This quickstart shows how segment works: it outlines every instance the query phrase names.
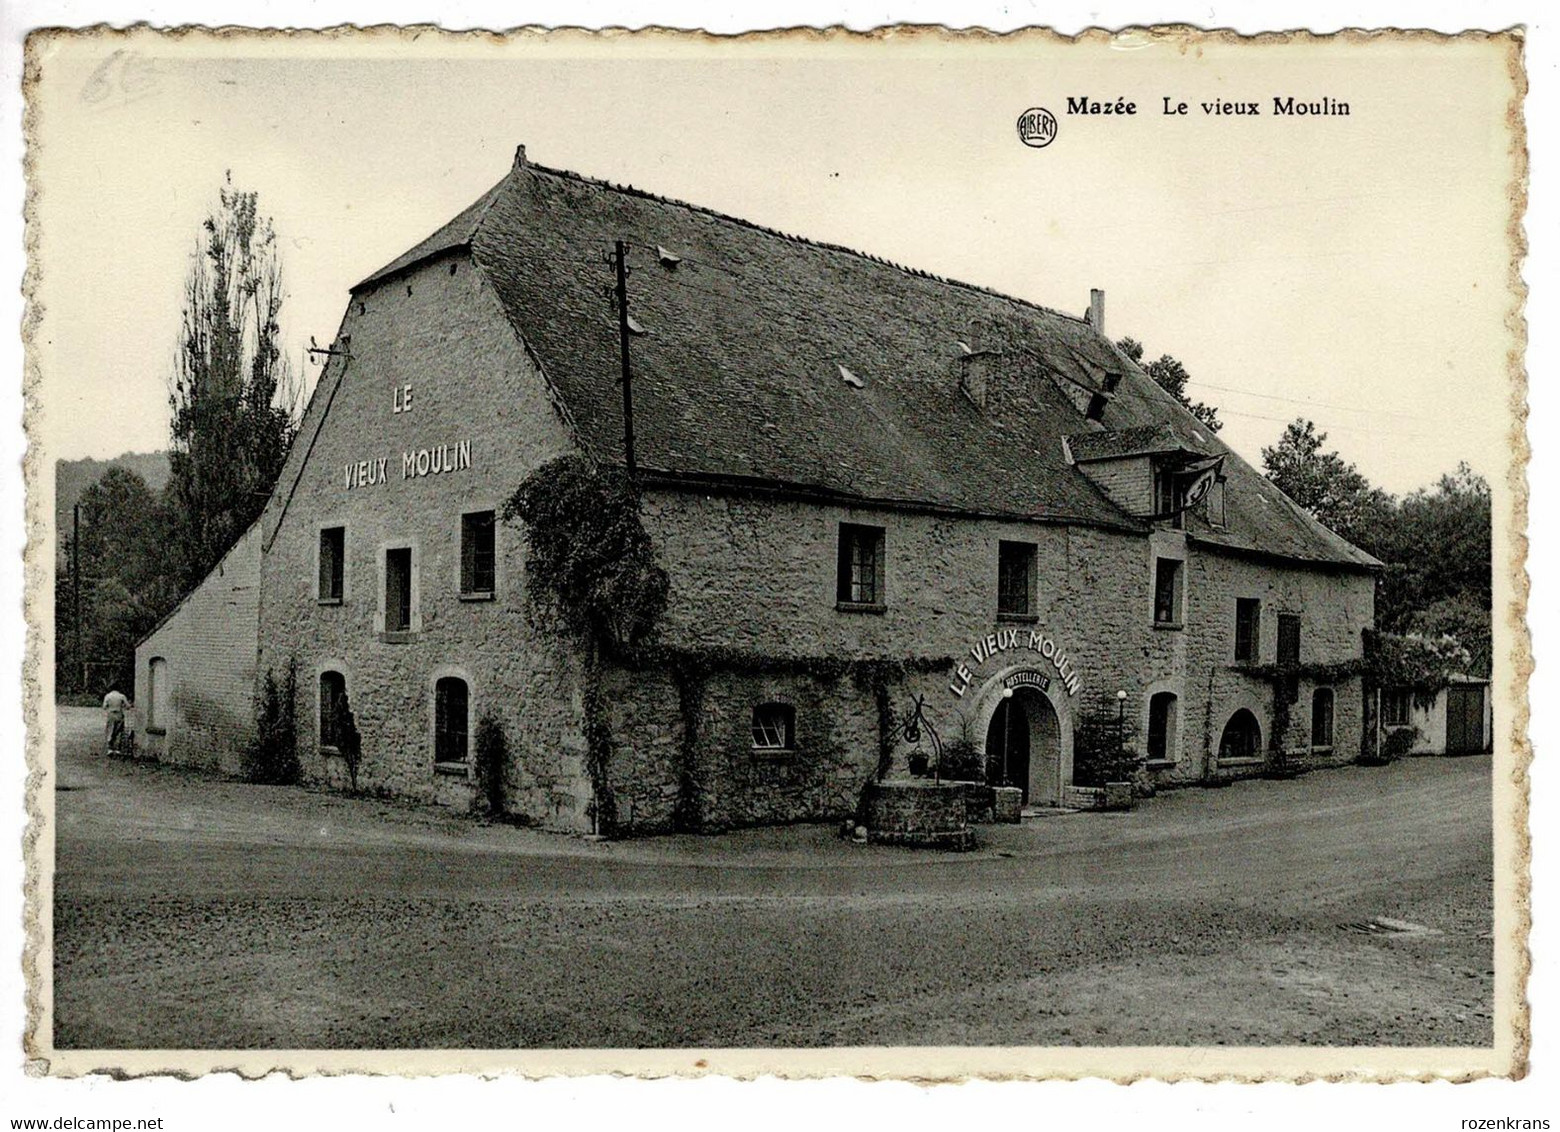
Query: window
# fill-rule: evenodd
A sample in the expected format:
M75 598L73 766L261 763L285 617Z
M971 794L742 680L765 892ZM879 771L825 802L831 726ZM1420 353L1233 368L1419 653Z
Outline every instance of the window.
M1382 704L1383 724L1388 727L1407 726L1411 719L1411 692L1407 689L1385 689L1382 694Z
M795 711L792 705L780 703L766 703L754 706L752 716L752 742L755 750L774 751L792 750L794 744L794 731Z
M1183 512L1186 505L1186 481L1175 468L1156 463L1153 473L1154 507L1154 517L1170 519L1173 527L1178 528L1183 527Z
M1301 617L1296 614L1279 614L1278 622L1277 661L1282 666L1298 666L1300 658Z
M495 589L495 513L490 510L462 515L461 528L461 595L471 597L491 597Z
M1235 661L1254 662L1258 659L1260 635L1260 603L1258 599L1239 598L1236 602L1236 621L1234 655Z
M146 721L146 729L149 733L165 734L168 723L169 708L168 704L170 691L167 661L161 657L154 657L149 664L149 686L146 701L148 705Z
M401 632L411 630L412 589L412 553L410 548L394 548L386 551L385 568L385 631L390 632Z
M1240 709L1232 715L1223 732L1220 743L1218 756L1221 761L1251 760L1260 757L1261 743L1260 727L1254 715L1248 709Z
M1311 746L1317 748L1329 748L1333 747L1334 693L1330 688L1318 688L1313 693L1311 735Z
M339 672L328 671L321 673L319 680L319 746L340 749L345 729L347 706L346 688L344 676Z
M837 586L837 602L849 605L879 606L883 605L883 554L884 528L841 523L840 527Z
M319 535L319 556L318 600L326 603L342 601L344 592L344 527L337 526L321 529Z
M1183 563L1178 559L1158 558L1156 562L1154 598L1154 623L1162 625L1178 625L1181 620L1181 574Z
M1036 547L1033 543L1000 541L998 569L998 614L1026 616L1033 614L1033 590Z
M464 766L467 759L468 741L468 689L464 680L456 677L444 677L437 680L435 687L435 765L449 767Z
M1288 670L1274 694L1281 697L1284 703L1293 704L1299 699L1299 675L1296 670L1300 662L1300 646L1301 620L1298 614L1280 614L1278 620L1277 661L1281 669Z
M1161 692L1153 695L1150 701L1146 757L1149 762L1174 762L1176 755L1174 746L1176 729L1177 695L1167 692Z

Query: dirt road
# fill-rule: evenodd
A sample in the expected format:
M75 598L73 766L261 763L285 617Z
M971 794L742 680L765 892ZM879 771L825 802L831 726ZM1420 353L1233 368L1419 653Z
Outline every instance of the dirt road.
M91 750L101 728L94 711L61 708L55 936L55 1045L64 1048L243 1048L1122 1044L1490 1045L1492 1037L1490 760L1425 760L1161 795L1131 814L1059 816L982 829L979 853L948 855L852 845L817 827L596 844L372 800L211 780L148 765L107 762Z

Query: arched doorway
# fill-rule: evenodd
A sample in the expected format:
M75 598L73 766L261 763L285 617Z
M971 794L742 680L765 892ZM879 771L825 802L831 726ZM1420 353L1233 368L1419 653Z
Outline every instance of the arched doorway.
M1223 732L1219 748L1219 760L1225 761L1259 758L1261 752L1261 730L1255 717L1249 710L1242 708L1232 715Z
M1026 688L1017 688L999 702L988 725L985 746L987 781L994 785L1009 785L1021 788L1025 805L1055 805L1060 801L1062 751L1060 723L1048 697Z

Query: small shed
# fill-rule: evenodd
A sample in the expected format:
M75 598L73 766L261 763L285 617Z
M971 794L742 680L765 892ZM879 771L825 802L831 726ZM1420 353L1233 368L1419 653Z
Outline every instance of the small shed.
M1417 732L1408 753L1457 755L1490 752L1493 744L1493 716L1489 679L1456 674L1431 693L1405 687L1381 689L1381 727L1383 741L1391 733L1413 729Z

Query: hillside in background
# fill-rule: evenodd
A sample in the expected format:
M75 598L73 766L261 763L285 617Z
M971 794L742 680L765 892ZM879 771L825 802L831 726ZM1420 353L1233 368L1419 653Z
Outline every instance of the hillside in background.
M89 486L98 480L109 467L118 466L139 474L154 493L160 493L170 477L170 463L167 451L128 453L106 460L86 459L58 461L56 467L56 517L61 546L69 532L72 509Z

